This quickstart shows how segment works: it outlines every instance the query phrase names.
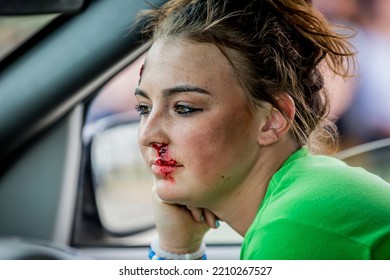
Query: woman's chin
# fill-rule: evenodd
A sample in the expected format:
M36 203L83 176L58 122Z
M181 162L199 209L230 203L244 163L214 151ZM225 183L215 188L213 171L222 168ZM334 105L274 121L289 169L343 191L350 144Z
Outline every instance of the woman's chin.
M155 186L156 184L156 191L159 198L165 202L172 203L176 203L177 199L177 194L175 189L177 185L173 182L169 180L160 179L156 179Z

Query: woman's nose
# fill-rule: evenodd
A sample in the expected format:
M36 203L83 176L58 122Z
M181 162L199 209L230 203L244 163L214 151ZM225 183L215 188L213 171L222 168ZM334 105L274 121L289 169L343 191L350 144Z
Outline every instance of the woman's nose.
M141 119L139 127L139 144L143 146L149 147L153 147L154 144L168 143L169 141L166 131L165 119L161 114L157 114L151 113L150 115Z

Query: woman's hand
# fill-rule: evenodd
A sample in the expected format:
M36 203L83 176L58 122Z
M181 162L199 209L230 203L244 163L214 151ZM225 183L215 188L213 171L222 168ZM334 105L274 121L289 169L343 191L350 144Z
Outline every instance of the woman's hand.
M210 228L218 228L218 220L213 213L206 209L196 208L192 208L176 204L169 204L164 202L158 197L154 187L153 192L154 199L153 210L159 237L160 246L162 249L172 253L181 254L191 253L196 251L199 249L205 234Z

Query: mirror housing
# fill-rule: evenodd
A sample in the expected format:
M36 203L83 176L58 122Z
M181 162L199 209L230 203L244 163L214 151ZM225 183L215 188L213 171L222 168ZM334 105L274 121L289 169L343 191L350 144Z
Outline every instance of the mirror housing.
M96 203L97 213L103 230L111 236L120 237L128 236L149 230L155 227L154 219L152 211L152 187L154 182L153 177L148 168L139 150L137 137L139 120L125 113L120 113L105 117L92 124L92 127L85 126L83 134L84 141L90 148L90 161L93 190L94 199Z

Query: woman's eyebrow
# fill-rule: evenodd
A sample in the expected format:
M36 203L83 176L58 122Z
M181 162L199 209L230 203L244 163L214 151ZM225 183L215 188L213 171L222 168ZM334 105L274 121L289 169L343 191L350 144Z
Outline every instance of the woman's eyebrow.
M206 90L202 88L196 86L185 84L183 85L181 85L166 89L165 88L162 92L164 96L169 96L180 93L193 92L199 93L202 94L210 95L210 93Z
M203 94L210 95L210 93L206 90L200 87L184 84L186 85L181 85L166 89L163 89L162 92L163 96L168 97L176 94L189 92L193 92ZM146 92L141 89L138 86L135 90L134 94L137 96L137 95L150 99Z
M137 95L140 96L144 97L148 99L150 99L148 95L147 95L145 91L144 91L138 87L137 87L134 92L134 95L137 96Z

